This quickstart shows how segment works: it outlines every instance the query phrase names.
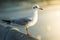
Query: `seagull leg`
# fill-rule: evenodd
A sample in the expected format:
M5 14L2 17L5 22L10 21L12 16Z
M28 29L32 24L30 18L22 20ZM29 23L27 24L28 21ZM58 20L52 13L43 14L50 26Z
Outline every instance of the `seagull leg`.
M31 34L30 36L27 26L26 28L27 36L29 36L30 38Z
M28 28L26 26L26 31L28 35L29 33L28 32Z

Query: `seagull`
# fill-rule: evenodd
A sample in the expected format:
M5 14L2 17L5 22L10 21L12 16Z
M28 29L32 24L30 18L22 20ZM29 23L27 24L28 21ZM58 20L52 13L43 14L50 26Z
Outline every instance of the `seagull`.
M38 19L38 10L42 10L44 9L38 6L40 5L35 4L34 6L33 4L32 11L31 15L29 15L25 17L13 20L1 20L7 23L8 24L12 23L16 23L17 24L25 27L26 29L27 35L30 35L28 29L30 27L36 24ZM32 14L33 14L33 15L32 16Z

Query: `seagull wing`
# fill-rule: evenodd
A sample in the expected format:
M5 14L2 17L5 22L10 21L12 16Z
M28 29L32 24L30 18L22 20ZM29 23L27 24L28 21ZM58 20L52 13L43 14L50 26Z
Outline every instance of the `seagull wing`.
M13 22L20 25L25 25L31 21L31 19L26 18L23 18L15 20Z
M25 17L25 18L16 19L12 20L5 20L3 19L2 21L8 24L13 23L20 25L25 25L31 21L32 21L31 18L29 18Z

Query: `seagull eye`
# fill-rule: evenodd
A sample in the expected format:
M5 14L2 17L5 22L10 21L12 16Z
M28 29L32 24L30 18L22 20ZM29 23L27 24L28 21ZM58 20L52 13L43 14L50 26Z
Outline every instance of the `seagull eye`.
M34 7L37 8L37 6Z
M34 9L38 7L36 6L34 7L32 8Z

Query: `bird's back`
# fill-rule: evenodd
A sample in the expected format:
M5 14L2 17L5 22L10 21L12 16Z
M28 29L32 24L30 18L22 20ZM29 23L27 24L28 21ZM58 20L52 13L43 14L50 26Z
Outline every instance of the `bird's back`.
M31 20L26 18L21 18L17 20L15 20L12 22L23 26L29 23Z

